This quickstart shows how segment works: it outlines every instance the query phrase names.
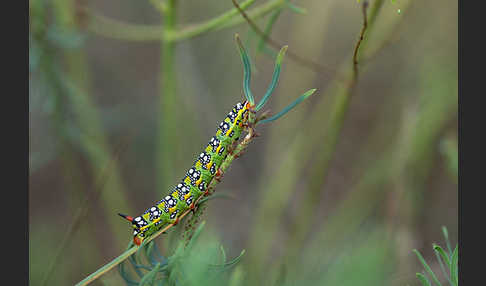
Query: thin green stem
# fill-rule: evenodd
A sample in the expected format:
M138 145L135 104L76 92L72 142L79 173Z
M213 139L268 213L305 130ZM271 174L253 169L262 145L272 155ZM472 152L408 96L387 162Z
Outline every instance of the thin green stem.
M233 27L245 22L244 18L238 17L239 13L235 8L211 19L200 23L190 24L181 28L169 30L160 25L146 25L127 23L109 18L98 14L92 10L85 8L85 10L90 17L87 23L86 29L94 33L105 37L131 41L159 41L166 39L170 41L177 42L198 36L210 31L216 31ZM273 0L260 5L251 10L247 13L253 20L264 16L278 8L286 4L281 0ZM240 5L244 10L256 1L254 0L247 0ZM167 9L164 14L170 14L168 5L163 9Z
M119 256L114 259L113 260L97 270L75 285L76 286L78 286L87 285L95 280L125 260L133 254L138 250L138 247L133 247L127 250Z
M413 251L417 256L419 260L427 272L432 278L432 279L438 286L442 286L442 285L435 274L425 260L418 250L414 249Z
M233 8L228 11L220 15L202 23L194 24L173 32L167 35L169 39L175 41L179 41L185 39L194 37L208 32L213 30L217 30L227 23L240 13L238 11L236 8ZM247 0L241 4L242 9L246 9L256 1L254 0Z
M245 13L250 19L254 20L257 18L264 16L278 8L283 7L286 5L285 0L272 0L274 1L269 1ZM243 17L235 17L223 25L222 24L221 28L225 28L234 26L242 23L246 21ZM244 11L242 5L237 5L241 8L240 9Z
M264 35L267 37L260 37L257 47L258 52L262 52L266 47L265 43L266 44L264 39L269 37L273 27L276 22L276 21L281 14L281 13L283 9L281 8L279 8L271 15L264 30Z
M163 40L165 31L164 27L160 25L147 25L128 23L106 17L90 9L85 8L86 13L89 17L89 20L84 28L93 33L104 37L121 40L136 41L158 41Z
M156 167L157 173L157 192L167 189L169 182L174 179L173 169L175 160L173 156L177 151L178 128L174 128L176 120L176 112L177 107L175 67L175 42L164 38L161 42L161 56L159 80L159 92L160 108L158 124L159 124ZM176 22L176 0L169 0L167 3L167 9L164 19L165 19L164 28L165 33L170 33L174 31Z

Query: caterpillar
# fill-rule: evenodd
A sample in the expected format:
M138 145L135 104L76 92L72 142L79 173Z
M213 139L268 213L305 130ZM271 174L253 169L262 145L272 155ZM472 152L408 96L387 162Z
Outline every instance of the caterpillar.
M243 87L246 100L242 103L237 103L218 126L216 133L210 140L206 147L195 160L192 166L186 173L181 181L162 199L146 210L141 216L133 217L119 213L119 215L130 222L133 228L133 241L136 245L140 245L144 239L152 235L164 227L170 224L176 225L181 215L190 209L193 210L200 197L209 194L209 187L213 179L220 179L222 174L220 166L233 149L243 131L253 125L274 121L286 113L303 100L314 93L315 89L309 90L280 112L269 118L261 120L256 119L252 116L263 107L273 91L278 81L282 59L288 46L281 49L277 57L271 85L260 102L256 105L249 87L251 76L250 64L248 56L237 34L236 40L244 67L244 76Z
M162 227L168 224L176 224L178 221L178 216L189 209L194 209L196 201L203 195L208 195L209 191L209 186L212 180L221 176L220 165L229 153L233 143L237 141L248 121L248 113L250 109L250 103L247 100L243 103L237 103L220 124L217 129L216 135L211 138L206 148L196 159L193 165L186 173L184 177L172 190L168 195L147 210L140 216L134 218L123 214L118 214L131 222L134 229L134 243L139 246L143 239L151 235Z

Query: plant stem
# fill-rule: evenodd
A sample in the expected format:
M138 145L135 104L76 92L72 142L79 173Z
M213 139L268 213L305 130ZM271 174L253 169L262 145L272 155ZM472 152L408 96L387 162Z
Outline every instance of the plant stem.
M90 18L85 29L102 36L121 40L138 41L160 41L164 39L177 42L198 36L210 31L216 31L233 27L246 21L241 17L237 17L239 14L235 8L211 19L200 23L190 24L182 28L174 29L168 31L165 27L157 25L146 25L127 23L109 18L98 14L90 9L84 8ZM247 12L248 15L254 20L264 16L278 8L282 7L286 4L281 0L273 0L265 3ZM240 5L244 9L250 6L256 0L248 0ZM170 9L167 4L167 10L165 16L170 16Z
M167 38L163 38L161 42L161 55L159 83L159 92L160 108L158 125L159 124L158 136L156 168L157 172L156 176L157 180L156 189L157 193L168 188L170 183L174 177L173 170L174 158L173 154L177 153L177 143L179 132L177 127L175 110L177 109L176 94L175 59L175 42ZM176 0L169 0L167 3L167 8L164 20L164 33L171 33L175 30L176 18Z
M213 30L216 30L221 28L227 23L238 15L239 15L238 9L234 8L220 15L202 23L196 24L191 25L179 30L172 33L167 33L167 38L176 41L178 41L197 36ZM256 1L254 0L247 0L241 4L242 9L246 9Z

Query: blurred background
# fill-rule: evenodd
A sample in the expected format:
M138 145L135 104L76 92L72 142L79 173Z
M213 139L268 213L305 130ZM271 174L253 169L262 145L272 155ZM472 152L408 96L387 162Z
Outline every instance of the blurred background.
M441 228L446 225L452 245L457 244L458 226L457 143L458 61L457 1L369 0L366 31L358 53L357 81L353 81L353 53L363 26L363 0L290 0L248 0L239 2L257 26L280 45L290 45L283 63L279 84L267 107L275 113L307 90L317 87L317 92L278 121L257 127L261 134L242 157L234 161L215 191L232 197L209 200L203 218L206 222L203 234L214 236L231 258L246 250L236 269L248 281L257 281L262 285L316 285L420 285L414 274L424 269L412 250L418 249L436 273L441 273L431 243L445 244ZM30 0L29 61L29 131L30 135L29 184L29 268L31 285L73 285L121 253L132 238L130 225L116 214L120 212L136 216L163 197L180 179L216 131L216 127L236 102L244 100L242 88L243 67L233 37L238 32L252 59L252 90L258 101L265 92L272 76L277 48L265 43L233 6L231 1L132 0L104 1L70 0ZM116 269L99 278L93 285L124 285ZM169 257L174 250L166 241L180 239L180 232L156 238L163 254Z

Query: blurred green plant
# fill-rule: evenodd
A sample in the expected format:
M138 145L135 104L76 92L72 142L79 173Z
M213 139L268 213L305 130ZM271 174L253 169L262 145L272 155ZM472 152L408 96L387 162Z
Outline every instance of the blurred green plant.
M451 136L446 138L440 142L440 150L446 161L447 168L452 180L456 183L458 182L458 145L457 138Z
M118 269L121 276L128 285L210 285L221 284L222 275L236 265L244 255L245 250L232 260L227 261L226 253L222 244L219 248L211 246L214 242L204 242L201 248L195 249L195 245L205 225L204 220L195 231L191 239L186 243L180 241L173 255L167 258L162 255L155 242L152 241L141 248L127 260L118 265ZM127 271L126 266L129 262L133 273ZM220 252L219 256L216 252Z
M86 200L91 197L90 188L83 181L79 154L86 155L88 164L95 183L94 190L103 181L104 189L101 195L102 204L106 205L105 210L110 210L110 203L130 208L124 196L124 190L115 160L116 155L110 152L97 110L91 98L91 86L84 49L86 34L78 29L72 1L54 1L41 0L29 2L29 110L34 122L45 120L49 123L47 129L41 130L43 136L37 136L35 127L29 130L31 137L38 139L40 147L36 149L30 149L29 174L33 173L55 160L60 161L60 171L68 201L68 209L73 211L66 216L72 215L75 219L67 228L58 227L61 233L56 236L56 251L49 251L50 259L39 285L48 284L65 249L73 237L81 241L95 245L96 237L92 227L88 227ZM94 248L81 253L79 260L84 262L99 258L99 252ZM112 244L117 245L116 229L109 223L107 233L112 233L115 238ZM113 220L112 216L106 216L108 221ZM110 165L109 172L104 168Z
M451 286L458 286L458 247L457 243L453 251L449 240L447 228L443 225L442 230L446 243L447 247L445 251L440 245L434 243L433 248L434 252L443 274ZM414 249L413 251L417 256L418 259L423 266L425 270L421 273L416 273L417 277L423 286L431 286L435 284L439 286L443 286L440 281L429 265L418 250ZM432 278L433 283L429 282Z
M110 176L100 197L107 212L117 206L130 211L131 207L126 197L118 165L114 161L102 124L100 116L91 96L91 81L88 71L86 57L83 49L86 37L85 33L78 28L76 13L73 9L71 1L52 1L40 0L30 3L30 22L29 37L31 41L29 48L29 57L33 59L30 65L31 78L40 88L41 92L34 92L29 96L42 103L41 115L52 121L54 140L56 153L49 158L60 157L64 166L65 178L71 178L74 174L78 174L79 163L75 155L76 151L86 154L95 182L101 181L107 174L104 170L105 166L111 165ZM81 199L86 197L86 187L74 183L82 180L79 178L74 178L67 184L72 191L73 205L77 204ZM120 235L113 226L116 219L106 213L107 220L111 222L109 225L111 233ZM35 168L40 162L31 162ZM49 161L43 158L43 164ZM52 19L47 16L51 15Z

